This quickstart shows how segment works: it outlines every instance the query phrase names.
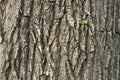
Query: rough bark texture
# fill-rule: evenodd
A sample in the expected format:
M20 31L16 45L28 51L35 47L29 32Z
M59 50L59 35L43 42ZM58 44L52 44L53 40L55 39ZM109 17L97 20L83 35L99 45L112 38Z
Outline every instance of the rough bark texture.
M0 0L0 80L120 80L120 0ZM82 25L81 20L86 17L89 22L87 25Z

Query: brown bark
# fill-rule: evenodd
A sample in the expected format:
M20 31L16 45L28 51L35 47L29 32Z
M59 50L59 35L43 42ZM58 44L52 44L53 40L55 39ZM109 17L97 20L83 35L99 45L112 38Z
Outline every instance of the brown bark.
M3 80L120 80L120 4L120 0L0 0L0 55L1 53L0 60L0 79ZM86 25L81 25L81 21L86 17L89 23Z

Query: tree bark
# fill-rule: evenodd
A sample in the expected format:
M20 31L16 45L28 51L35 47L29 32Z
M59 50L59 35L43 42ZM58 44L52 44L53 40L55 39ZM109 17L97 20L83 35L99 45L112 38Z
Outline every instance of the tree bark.
M0 55L1 53L0 60L0 79L3 80L120 80L120 4L120 0L0 0ZM80 22L84 19L88 20L88 23L85 24Z

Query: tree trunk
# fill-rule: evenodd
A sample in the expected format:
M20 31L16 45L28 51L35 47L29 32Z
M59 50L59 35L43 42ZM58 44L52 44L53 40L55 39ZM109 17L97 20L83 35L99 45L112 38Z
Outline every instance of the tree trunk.
M120 4L120 0L0 0L0 55L1 53L0 60L0 79L3 80L120 80ZM84 19L88 21L85 22L81 21Z

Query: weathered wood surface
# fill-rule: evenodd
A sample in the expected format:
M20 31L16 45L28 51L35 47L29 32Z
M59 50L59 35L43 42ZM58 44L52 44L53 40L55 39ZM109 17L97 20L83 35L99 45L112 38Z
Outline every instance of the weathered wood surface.
M120 80L120 0L0 0L0 80ZM89 23L86 25L81 25L81 21L86 17Z

